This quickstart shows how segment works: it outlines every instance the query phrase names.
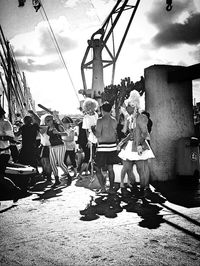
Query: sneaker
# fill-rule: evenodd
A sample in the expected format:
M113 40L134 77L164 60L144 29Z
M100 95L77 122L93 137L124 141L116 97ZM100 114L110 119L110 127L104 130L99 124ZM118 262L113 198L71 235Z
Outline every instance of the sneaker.
M54 188L62 183L58 180L56 181L55 182L51 187Z
M96 195L107 194L109 193L104 189L100 189L100 190L96 192Z
M68 177L67 182L67 186L70 186L72 182L72 177L69 173L67 176Z

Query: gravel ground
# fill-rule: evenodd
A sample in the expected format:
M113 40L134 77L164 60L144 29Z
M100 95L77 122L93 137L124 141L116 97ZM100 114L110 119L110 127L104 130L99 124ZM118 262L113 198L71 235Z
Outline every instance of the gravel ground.
M200 215L199 208L184 208L159 199L159 195L155 194L151 201L146 205L130 197L113 196L107 197L95 197L95 192L77 184L75 179L71 186L67 187L64 179L61 186L53 190L48 187L44 190L43 182L34 188L34 194L20 200L14 204L10 201L1 201L0 216L0 266L34 265L47 266L56 265L61 266L82 265L94 266L125 265L174 265L186 265L191 266L200 265L200 229L199 225ZM85 209L89 203L86 215L81 215L80 211Z

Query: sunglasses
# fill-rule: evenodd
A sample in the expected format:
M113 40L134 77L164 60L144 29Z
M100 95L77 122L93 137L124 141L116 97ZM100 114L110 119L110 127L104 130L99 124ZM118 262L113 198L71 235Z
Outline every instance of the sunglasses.
M53 121L53 119L47 119L46 122L47 123L51 121Z

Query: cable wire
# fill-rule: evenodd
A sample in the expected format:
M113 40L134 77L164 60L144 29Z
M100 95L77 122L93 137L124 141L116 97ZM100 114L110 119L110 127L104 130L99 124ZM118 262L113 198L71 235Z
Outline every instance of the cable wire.
M66 64L63 56L57 41L54 33L49 20L43 5L40 0L42 10L44 14L50 30L50 34L53 39L54 44L56 48L62 62L67 72L71 83L75 93L78 100L79 102L79 97L76 89L75 88L73 81L71 77L70 73ZM43 17L42 11L41 14Z

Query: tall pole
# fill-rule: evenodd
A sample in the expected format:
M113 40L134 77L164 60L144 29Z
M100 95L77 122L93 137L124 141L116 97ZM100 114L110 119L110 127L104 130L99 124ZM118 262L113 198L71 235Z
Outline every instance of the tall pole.
M8 71L7 80L7 84L8 100L8 114L9 120L12 124L12 119L11 104L11 61L10 54L9 41L6 41L7 55L7 65Z

